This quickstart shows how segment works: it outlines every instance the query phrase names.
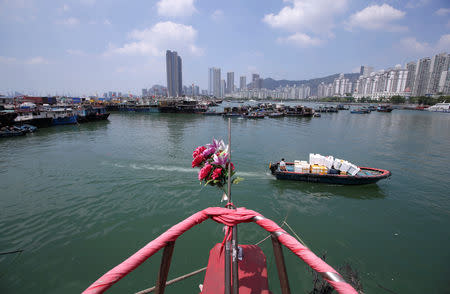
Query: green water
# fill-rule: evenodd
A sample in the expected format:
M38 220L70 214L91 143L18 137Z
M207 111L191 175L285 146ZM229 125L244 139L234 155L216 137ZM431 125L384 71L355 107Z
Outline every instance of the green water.
M348 261L359 273L366 293L389 293L380 286L397 293L448 293L450 270L450 156L450 115L446 114L395 110L391 113L351 114L346 110L335 114L323 114L321 118L290 118L255 120L232 119L232 139L233 161L244 181L232 189L235 204L255 210L279 223L287 216L287 221L317 255L326 254L328 263L337 269ZM177 222L206 207L220 205L220 193L211 187L201 188L196 179L196 171L190 167L192 149L208 142L214 137L227 139L227 122L221 117L186 115L113 113L108 122L48 128L22 138L0 140L0 252L23 249L22 255L0 256L0 293L79 293L99 277ZM310 152L335 155L360 165L392 170L392 177L375 185L349 187L296 182L276 181L267 170L268 162L285 157L288 161L307 159ZM222 226L208 220L189 231L176 242L169 279L206 266L209 249L223 238ZM153 286L156 279L161 254L159 253L110 289L110 293L132 293ZM285 250L292 293L306 293L312 289L312 276L303 262ZM265 237L266 233L253 223L239 226L240 243L255 243ZM198 284L202 283L203 274L167 288L167 293L198 293ZM261 245L267 256L270 287L274 293L280 293L270 241Z

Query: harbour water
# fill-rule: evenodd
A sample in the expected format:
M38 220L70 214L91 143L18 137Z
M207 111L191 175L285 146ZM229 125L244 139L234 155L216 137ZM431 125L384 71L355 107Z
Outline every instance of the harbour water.
M233 203L255 210L279 223L287 217L287 222L311 249L318 255L326 254L326 261L336 269L347 263L357 270L366 293L448 293L450 270L450 180L450 118L449 114L395 110L391 113L351 114L347 111L322 114L322 118L303 118L291 117L257 120L232 119L232 160L244 181L233 187ZM191 168L192 152L196 146L210 142L213 137L227 139L227 121L221 117L186 114L158 114L112 113L109 120L80 125L59 126L42 130L24 137L0 141L0 252L24 249L22 254L0 256L0 293L79 293L104 273L122 261L177 222L206 207L220 205L221 192L198 184L196 170ZM392 172L392 177L375 185L353 187L281 181L277 181L269 174L268 163L284 157L287 161L306 160L310 152L344 158L358 165L387 169ZM209 250L223 238L222 227L210 220L187 232L176 243L169 279L206 266ZM110 289L111 293L131 293L153 286L156 279L160 261L160 252ZM284 250L292 293L307 293L312 290L312 274L300 259ZM254 244L268 235L253 223L239 226L240 243ZM266 254L269 273L269 285L274 293L280 293L270 240L260 244ZM202 274L166 288L167 293L198 293L198 284L202 283Z

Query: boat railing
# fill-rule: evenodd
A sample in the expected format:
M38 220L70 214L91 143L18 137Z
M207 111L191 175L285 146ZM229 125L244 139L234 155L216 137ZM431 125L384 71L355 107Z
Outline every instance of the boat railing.
M256 212L245 208L230 209L218 207L210 207L198 212L181 222L175 225L145 246L123 262L105 274L86 289L83 293L87 294L96 293L102 293L139 266L149 258L160 250L164 249L157 281L155 288L158 289L157 293L163 293L165 288L172 255L176 239L191 228L209 218L219 223L226 225L229 229L241 223L254 222L271 234L280 282L281 289L283 294L290 293L284 261L281 248L281 243L322 276L338 293L345 294L357 294L356 290L346 282L338 272L318 257L309 249L271 220Z

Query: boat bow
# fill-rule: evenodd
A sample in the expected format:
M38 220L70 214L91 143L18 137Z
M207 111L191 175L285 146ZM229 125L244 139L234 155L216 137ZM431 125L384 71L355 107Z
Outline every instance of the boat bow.
M273 221L252 210L242 207L235 209L230 209L218 207L210 207L198 212L181 222L175 225L145 246L123 262L105 274L96 281L83 292L85 294L98 293L102 293L128 274L161 249L165 247L169 242L173 242L180 236L194 226L210 218L217 222L225 225L229 227L242 223L254 222L264 229L277 237L280 242L322 276L328 283L332 285L337 292L343 294L356 294L357 292L350 284L346 283L340 274L316 255L308 248L303 245L296 239L290 235Z

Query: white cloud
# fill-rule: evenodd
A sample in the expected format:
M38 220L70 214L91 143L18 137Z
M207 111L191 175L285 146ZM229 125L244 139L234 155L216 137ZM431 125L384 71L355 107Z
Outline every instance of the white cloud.
M39 57L35 57L31 58L24 63L32 65L41 64L48 64L48 61L42 57L38 56Z
M161 0L156 4L158 13L160 16L173 17L181 17L190 16L197 11L194 5L195 0Z
M424 42L420 42L416 40L417 39L413 37L409 37L407 38L403 38L400 42L400 46L405 50L414 52L419 53L426 54L431 51L431 47L428 43Z
M347 0L289 0L288 2L292 2L292 5L284 6L278 14L268 14L264 16L263 21L274 28L278 28L297 33L305 33L310 32L322 34L331 34L331 31L334 26L334 20L335 16L344 12L347 7Z
M402 11L398 10L387 4L380 5L382 6L376 5L369 6L358 12L352 15L347 23L347 29L350 30L360 28L368 30L381 30L391 32L407 31L407 27L396 24L393 22L403 19L406 13Z
M84 56L87 54L84 51L75 49L67 49L66 52L70 55L80 56Z
M419 42L416 38L412 37L404 38L400 40L399 45L400 49L407 52L425 55L426 54L435 54L441 52L446 52L450 46L450 34L446 34L441 36L439 40L433 45L426 42Z
M442 35L438 42L436 46L436 49L442 51L448 51L450 47L450 34L445 34L447 35Z
M66 4L64 4L62 10L66 12L70 10L70 7Z
M405 7L408 8L417 8L422 7L426 5L431 1L429 0L413 0L408 2Z
M348 5L347 0L284 0L291 3L280 10L278 14L268 14L264 16L263 21L273 28L277 28L291 32L290 36L277 38L278 43L292 44L302 48L307 47L322 45L327 39L334 38L334 34L332 30L335 26L335 18L346 10Z
M435 13L436 15L443 16L447 16L445 15L450 14L450 8L442 8L438 9Z
M129 33L129 37L135 41L125 44L121 47L117 48L109 44L109 47L105 54L106 55L114 54L129 55L140 55L163 56L168 49L177 50L180 52L198 56L203 54L203 50L195 45L195 43L197 36L197 32L193 27L168 21L166 22L160 22L147 29L141 30L135 30Z
M105 25L111 25L112 23L107 19L105 19L103 23Z
M212 13L211 18L215 21L220 21L224 18L224 14L222 10L218 9L216 10Z
M68 26L75 26L79 24L79 20L77 18L73 17L69 17L69 18L57 21L58 24L62 24Z
M302 33L296 33L292 35L285 38L278 38L278 41L282 43L289 43L293 44L302 48L316 46L323 44L323 40L316 38L310 37L309 35Z

